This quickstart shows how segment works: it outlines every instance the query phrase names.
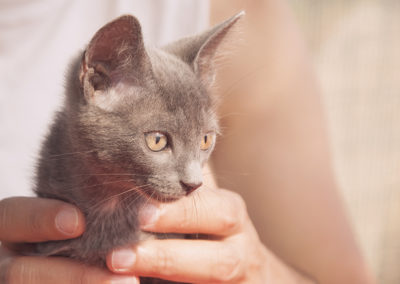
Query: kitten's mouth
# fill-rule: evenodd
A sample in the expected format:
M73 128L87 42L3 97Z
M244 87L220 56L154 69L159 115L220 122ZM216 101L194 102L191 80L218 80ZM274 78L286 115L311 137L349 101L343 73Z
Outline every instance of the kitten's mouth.
M158 190L153 187L148 186L148 187L143 188L137 187L137 192L142 195L148 199L151 199L158 202L172 202L177 200L185 196L185 192L178 192L175 194L171 194L171 192L165 193L162 192Z
M167 184L164 186L160 186L157 182L153 182L147 179L142 180L138 180L134 177L128 180L130 181L126 183L122 183L118 186L121 190L121 196L132 195L141 196L146 199L155 201L160 202L172 202L180 199L185 196L189 194L189 192L180 186L175 187L173 184ZM123 187L124 189L120 188Z
M170 193L167 194L156 190L154 189L147 189L149 190L144 190L144 194L149 198L159 202L172 202L177 200L185 196L185 194L179 194L175 195Z

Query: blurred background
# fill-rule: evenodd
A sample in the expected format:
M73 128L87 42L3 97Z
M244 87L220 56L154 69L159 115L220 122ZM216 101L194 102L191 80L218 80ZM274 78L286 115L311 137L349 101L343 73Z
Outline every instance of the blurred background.
M356 233L364 253L380 283L391 284L400 284L400 97L400 0L290 0L292 6L306 38L320 83L330 128L331 140L337 179Z

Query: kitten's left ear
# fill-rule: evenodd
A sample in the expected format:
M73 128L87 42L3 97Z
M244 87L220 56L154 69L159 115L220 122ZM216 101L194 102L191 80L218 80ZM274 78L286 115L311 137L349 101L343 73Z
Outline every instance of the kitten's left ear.
M193 37L184 38L164 47L164 49L180 58L192 66L194 71L199 77L205 86L208 87L214 82L215 72L213 64L215 57L220 46L237 22L246 13L242 10L241 12L201 34Z

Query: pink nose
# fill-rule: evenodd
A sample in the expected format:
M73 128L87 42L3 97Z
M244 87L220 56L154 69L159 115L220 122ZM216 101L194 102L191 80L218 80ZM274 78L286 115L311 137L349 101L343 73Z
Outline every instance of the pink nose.
M198 188L202 185L202 182L198 183L192 183L180 181L182 188L186 191L186 195L188 195L192 192Z

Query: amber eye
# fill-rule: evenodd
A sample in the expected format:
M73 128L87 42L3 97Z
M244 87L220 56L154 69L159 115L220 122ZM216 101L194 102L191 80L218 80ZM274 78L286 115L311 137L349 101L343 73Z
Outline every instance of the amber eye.
M151 132L145 134L145 138L148 148L153 151L157 152L162 150L166 148L167 144L167 137L163 134L159 132Z
M213 145L214 141L214 134L212 133L206 133L208 134L204 135L201 141L201 147L200 145L201 150L207 150Z

